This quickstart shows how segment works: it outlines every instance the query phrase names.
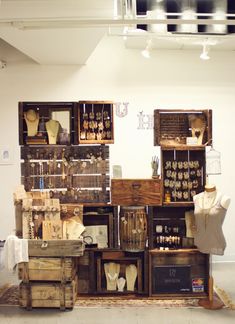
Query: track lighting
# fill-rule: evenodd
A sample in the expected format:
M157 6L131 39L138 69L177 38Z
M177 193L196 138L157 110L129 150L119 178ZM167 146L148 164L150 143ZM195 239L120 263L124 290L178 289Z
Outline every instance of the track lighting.
M152 41L151 39L147 41L147 44L145 49L141 51L142 56L146 58L150 58L150 52L152 48Z
M200 55L200 59L204 60L208 60L210 59L209 52L210 48L208 44L206 43L203 44L203 49L201 54Z

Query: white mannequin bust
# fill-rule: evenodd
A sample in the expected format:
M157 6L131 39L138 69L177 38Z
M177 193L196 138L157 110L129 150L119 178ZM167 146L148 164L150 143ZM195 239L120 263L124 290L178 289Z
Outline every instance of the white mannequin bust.
M30 136L36 136L38 131L39 119L39 113L32 109L30 109L24 113L24 117L27 127L27 135Z
M207 184L206 186L205 184L205 189L203 197L203 201L201 201L199 202L202 208L204 207L206 209L210 208L217 200L221 194L221 193L217 191L215 184ZM226 195L222 195L221 200L221 205L223 208L228 209L229 206L231 201L230 197ZM194 202L195 202L196 196L199 196L197 195L193 198Z
M55 144L57 143L57 139L59 134L59 127L60 125L58 121L52 119L47 122L46 123L46 129L47 131L49 144Z

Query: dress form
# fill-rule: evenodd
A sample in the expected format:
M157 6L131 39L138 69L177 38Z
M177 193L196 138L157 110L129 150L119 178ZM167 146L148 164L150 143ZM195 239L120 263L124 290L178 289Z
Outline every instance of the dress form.
M30 109L24 113L24 117L27 127L27 135L30 136L36 136L38 131L39 119L39 115L35 110L31 109Z
M214 310L223 308L223 303L219 299L213 295L213 291L214 281L212 275L212 254L223 254L223 239L224 241L224 249L226 245L225 240L223 236L221 227L228 207L230 203L230 197L223 195L216 190L216 185L205 185L205 191L195 196L194 195L195 211L195 215L200 218L205 212L205 231L207 226L210 226L215 230L216 228L216 232L210 235L206 231L203 235L207 234L208 242L212 238L216 236L215 245L217 244L216 242L218 241L218 246L222 245L221 246L222 253L218 253L214 253L214 251L217 251L217 246L215 249L211 245L208 250L212 252L201 251L210 255L209 268L209 279L208 294L208 298L199 300L199 305L207 309ZM215 227L213 228L211 225L217 222L217 223L221 222L220 226ZM221 248L218 248L218 251L219 252ZM203 231L203 226L202 228L200 224L200 226ZM199 228L196 230L199 231ZM199 236L200 239L200 233Z
M46 123L46 129L47 131L49 144L55 144L57 143L57 139L59 134L59 127L60 125L58 121L52 119L47 122Z

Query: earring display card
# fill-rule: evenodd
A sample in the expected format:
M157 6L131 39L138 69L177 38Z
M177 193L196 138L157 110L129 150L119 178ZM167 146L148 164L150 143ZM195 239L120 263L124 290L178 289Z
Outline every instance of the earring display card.
M113 102L85 101L79 101L78 122L78 142L85 144L110 144L114 143L113 118Z

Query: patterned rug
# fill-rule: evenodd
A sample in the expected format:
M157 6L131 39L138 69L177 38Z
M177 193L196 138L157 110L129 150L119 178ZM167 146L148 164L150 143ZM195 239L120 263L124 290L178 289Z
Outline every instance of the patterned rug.
M90 296L88 297L78 296L77 300L75 304L75 308L98 308L102 307L106 308L119 307L153 307L151 306L162 308L201 308L198 304L198 299L191 299L193 298L185 299L167 299L162 300L158 299L143 297L132 297L128 296L128 298L123 297L119 296ZM19 306L19 290L18 286L14 285L6 285L0 288L0 306ZM220 299L226 304L225 308L234 309L234 304L227 305L229 304L220 295L217 286L217 296L219 295Z

